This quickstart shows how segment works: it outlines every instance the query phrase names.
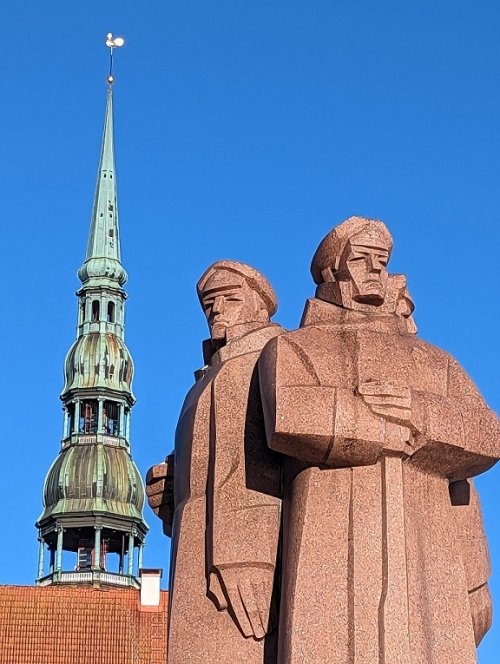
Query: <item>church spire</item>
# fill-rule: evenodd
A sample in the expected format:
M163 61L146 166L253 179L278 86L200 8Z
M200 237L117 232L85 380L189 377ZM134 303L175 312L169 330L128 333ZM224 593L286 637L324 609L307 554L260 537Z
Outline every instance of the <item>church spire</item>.
M113 109L113 49L124 45L124 40L107 33L106 44L110 50L110 61L109 74L107 78L108 86L104 127L91 222L90 230L85 261L78 273L84 287L89 286L109 286L121 287L127 281L127 275L121 263L116 180L114 152Z
M89 240L87 250L86 261L93 258L108 257L120 261L120 248L118 226L118 216L114 150L113 119L113 92L111 83L108 89L104 127L101 151Z
M110 70L102 146L86 258L78 273L82 284L77 294L79 300L77 338L67 354L65 364L65 383L62 393L64 420L60 452L47 474L44 489L44 509L37 522L40 544L37 582L42 585L57 583L103 583L117 586L138 585L137 571L142 565L142 551L148 527L143 517L144 490L140 474L130 454L130 414L135 401L132 390L133 362L124 341L125 293L123 286L127 277L120 259L120 253L113 141L112 74ZM49 565L44 559L47 548L50 553ZM119 44L113 39L111 49Z
M108 87L105 118L101 150L90 230L85 261L78 273L83 285L103 285L104 283L122 286L128 277L121 263L116 180L114 152L113 119L113 80L111 75L108 79Z

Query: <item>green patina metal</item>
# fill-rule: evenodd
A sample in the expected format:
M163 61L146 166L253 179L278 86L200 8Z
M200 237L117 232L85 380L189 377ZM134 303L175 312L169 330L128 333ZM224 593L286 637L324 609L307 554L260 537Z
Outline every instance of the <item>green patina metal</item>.
M65 413L61 450L48 472L44 487L44 509L37 522L41 544L38 568L38 583L81 582L82 578L124 585L124 576L134 585L137 576L134 572L134 548L142 548L148 528L143 518L144 490L142 480L130 454L130 413L135 400L132 390L133 362L124 340L124 320L126 293L122 288L128 277L121 263L113 134L113 90L109 84L101 153L86 258L78 273L82 285L77 294L79 302L77 338L67 354L65 362L65 383L61 396ZM119 557L119 570L113 574L106 574L106 555L115 552ZM77 565L65 572L63 551L78 552ZM47 574L44 560L45 544L50 551L50 566ZM123 560L126 553L129 557L126 567Z
M63 516L69 512L88 512L103 511L110 515L127 516L139 524L142 520L142 510L144 502L144 493L140 476L136 467L126 449L113 447L103 443L77 444L62 451L56 459L46 478L44 489L44 501L45 509L41 520L53 517Z
M82 283L90 285L94 283L101 287L104 283L123 285L127 279L127 275L121 263L116 181L114 151L113 122L113 108L112 85L108 89L105 120L102 145L90 231L85 262L78 272Z

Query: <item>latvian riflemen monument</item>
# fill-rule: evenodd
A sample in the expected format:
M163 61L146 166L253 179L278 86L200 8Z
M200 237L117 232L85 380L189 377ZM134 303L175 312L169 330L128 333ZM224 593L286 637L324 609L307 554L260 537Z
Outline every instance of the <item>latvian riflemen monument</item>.
M354 216L334 228L320 243L311 263L316 295L307 301L299 329L288 333L271 321L278 301L267 279L248 265L222 260L208 268L198 283L198 295L211 332L204 344L204 365L186 398L178 424L174 454L148 472L148 500L173 538L168 664L476 664L476 647L491 625L488 552L473 477L491 468L500 456L500 422L457 361L443 351L418 338L412 316L414 305L404 276L387 272L394 239L382 222Z

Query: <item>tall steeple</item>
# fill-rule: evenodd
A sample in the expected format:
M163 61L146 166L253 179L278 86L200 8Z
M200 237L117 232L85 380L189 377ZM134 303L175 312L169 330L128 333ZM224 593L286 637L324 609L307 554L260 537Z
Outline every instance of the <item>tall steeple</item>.
M135 401L132 391L133 362L124 341L124 309L126 294L123 288L127 275L121 263L113 136L113 78L110 71L103 137L87 251L84 263L78 272L82 285L79 292L77 339L68 352L65 363L65 384L61 394L64 416L61 450L46 476L44 491L44 510L37 522L40 544L37 583L43 585L54 583L104 583L114 585L138 585L137 568L142 566L142 549L148 528L143 517L144 490L140 474L130 455L130 412ZM51 555L48 564L45 558L46 547ZM114 569L111 565L112 554L116 554ZM135 549L139 550L138 561L134 555Z
M113 88L111 82L108 87L105 119L100 160L99 165L91 224L85 262L79 270L79 276L83 283L90 281L94 283L117 283L121 286L127 281L127 275L121 264L116 182L114 152L113 125Z

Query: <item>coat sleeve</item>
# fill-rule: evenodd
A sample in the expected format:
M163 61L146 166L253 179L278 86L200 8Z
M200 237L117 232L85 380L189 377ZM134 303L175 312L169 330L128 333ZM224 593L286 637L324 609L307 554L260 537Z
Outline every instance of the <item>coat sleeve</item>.
M500 422L496 414L488 407L471 379L453 358L449 358L447 377L447 394L443 396L431 393L416 393L416 402L420 411L420 429L425 443L414 457L415 462L441 472L453 481L469 478L487 470L493 466L500 457Z
M456 527L458 549L461 553L465 572L469 596L469 602L473 623L476 645L478 645L491 626L492 618L492 604L488 586L488 582L491 570L487 540L485 535L478 493L475 488L472 480L461 480L450 484L450 497L452 508L452 514Z
M334 467L368 465L375 464L383 449L386 435L386 425L384 419L372 414L361 398L352 390L321 384L314 367L303 348L291 338L284 335L269 342L264 349L259 361L260 388L263 402L267 442L272 450L297 458L311 464L322 464Z
M281 472L278 456L272 453L266 446L261 402L255 368L256 359L249 354L229 361L214 382L212 397L212 410L210 464L207 495L208 505L208 540L207 553L208 571L219 570L232 566L259 566L274 570L276 564L281 514L280 486Z
M450 496L453 517L455 521L458 541L462 556L467 579L468 591L472 592L487 583L491 572L490 561L487 541L484 529L479 497L472 480L461 480L450 484Z

